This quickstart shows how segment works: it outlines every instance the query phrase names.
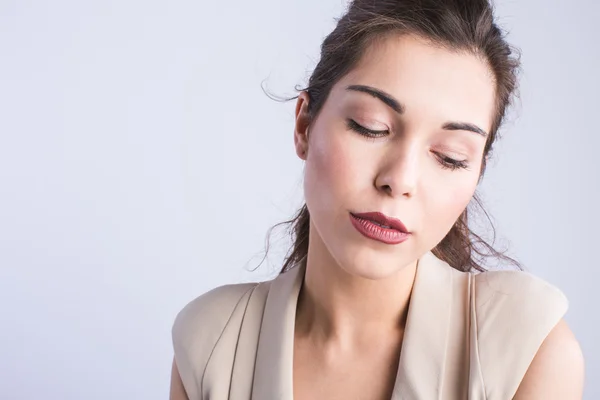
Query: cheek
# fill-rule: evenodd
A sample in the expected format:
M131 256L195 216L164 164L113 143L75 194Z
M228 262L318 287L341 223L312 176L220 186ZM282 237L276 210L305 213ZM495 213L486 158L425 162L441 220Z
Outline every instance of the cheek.
M318 210L331 211L343 204L342 200L352 192L351 187L353 180L357 172L357 167L351 146L343 144L344 136L322 130L316 131L309 146L309 150L305 166L304 187L305 197L308 205L313 213Z
M452 184L438 186L430 188L428 196L430 200L425 210L426 220L424 224L425 227L434 227L435 232L430 232L436 236L436 240L441 241L452 227L458 218L465 209L471 200L475 191L477 182L477 178L473 176L452 180Z

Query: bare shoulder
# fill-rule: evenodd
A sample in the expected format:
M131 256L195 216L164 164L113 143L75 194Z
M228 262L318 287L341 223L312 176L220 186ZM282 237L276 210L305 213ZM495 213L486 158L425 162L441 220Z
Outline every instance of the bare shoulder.
M171 372L171 376L170 393L169 400L189 400L187 395L181 378L179 373L175 359L173 359L172 367Z
M579 344L573 333L565 321L562 318L550 332L538 350L523 379L514 398L516 400L542 399L578 400L582 399L584 378L584 358Z

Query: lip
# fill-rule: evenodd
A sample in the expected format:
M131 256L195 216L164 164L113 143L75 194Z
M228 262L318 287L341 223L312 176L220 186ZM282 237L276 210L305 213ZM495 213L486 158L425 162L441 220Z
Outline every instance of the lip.
M380 224L392 227L394 229L404 233L409 233L406 227L400 219L389 217L384 214L380 212L367 212L365 213L350 213L354 216L363 219L376 222Z
M357 231L365 237L374 240L387 244L394 245L399 244L407 240L411 235L399 220L390 218L380 213L368 213L356 214L350 213L350 219L352 224ZM375 221L392 227L390 228L385 228L376 224ZM368 218L362 217L364 216L368 216ZM401 229L396 229L397 227Z

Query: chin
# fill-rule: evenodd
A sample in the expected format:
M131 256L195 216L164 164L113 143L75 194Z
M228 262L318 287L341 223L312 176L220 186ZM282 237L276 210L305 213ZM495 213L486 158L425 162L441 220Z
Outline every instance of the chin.
M390 258L379 255L373 255L369 256L367 254L360 256L350 257L339 264L346 273L359 277L372 280L378 280L388 278L402 270L407 263L402 262L401 257Z

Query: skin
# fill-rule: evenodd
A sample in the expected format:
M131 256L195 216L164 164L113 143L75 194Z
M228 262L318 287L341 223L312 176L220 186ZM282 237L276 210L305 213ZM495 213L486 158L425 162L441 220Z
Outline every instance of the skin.
M175 359L173 359L171 373L170 395L169 400L189 400L185 391L177 366Z
M311 218L306 276L298 307L294 366L295 398L343 398L386 399L391 395L415 271L417 259L440 242L469 203L477 186L486 137L470 131L442 129L447 122L467 122L487 131L493 122L494 85L487 66L474 56L449 52L412 37L392 37L371 46L357 67L335 84L319 115L310 123L307 112L308 96L302 92L297 102L294 140L298 156L305 161L304 193ZM401 219L412 236L400 245L388 245L363 237L351 224L349 212L377 211ZM400 114L371 94L346 89L352 85L362 85L384 91L402 103L404 111ZM386 131L382 136L371 138L348 128L348 118L371 130ZM464 161L467 168L449 169L448 159ZM380 373L361 373L363 369Z
M320 113L311 122L307 110L309 99L306 92L300 93L296 105L294 139L296 154L305 161L304 194L311 216L306 276L298 301L294 350L294 399L299 400L319 398L336 399L389 399L393 388L417 260L441 241L472 199L478 182L486 138L481 133L488 132L492 124L495 95L494 78L486 61L470 53L449 51L417 37L404 35L389 37L371 45L355 68L334 85ZM583 359L578 343L565 322L561 321L549 335L535 357L516 395L515 399L582 399ZM411 234L409 240L397 245L390 245L365 238L351 224L349 212L378 211L401 220ZM383 91L402 105L400 113L372 94L347 88L356 87ZM171 400L186 399L176 366L173 362ZM378 136L367 137L348 126L349 119L370 130L382 131Z

